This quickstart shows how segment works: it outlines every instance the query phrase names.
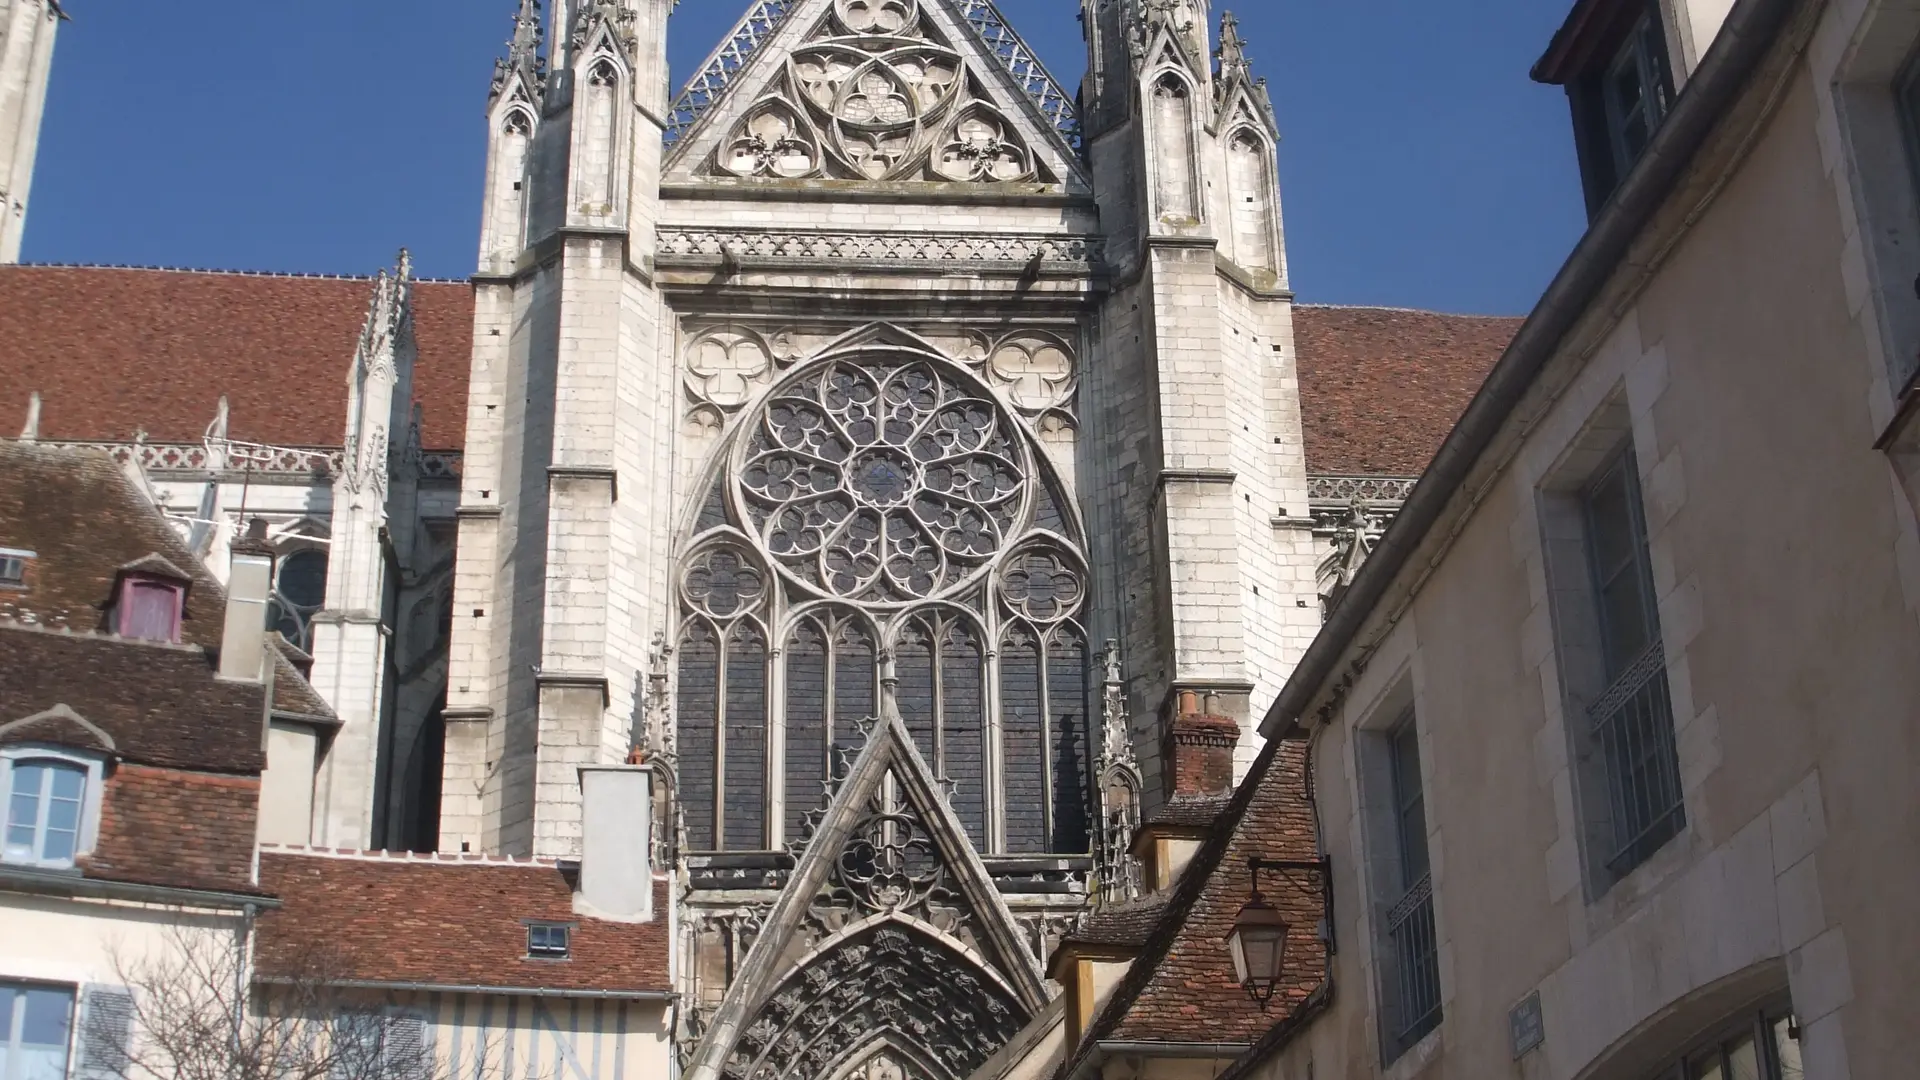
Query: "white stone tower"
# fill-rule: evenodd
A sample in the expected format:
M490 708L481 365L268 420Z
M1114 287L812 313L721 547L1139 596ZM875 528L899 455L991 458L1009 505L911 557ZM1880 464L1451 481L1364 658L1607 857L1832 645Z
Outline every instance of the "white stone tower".
M0 0L0 265L18 262L49 78L57 26L64 17L57 0Z
M1242 773L1260 747L1253 725L1317 630L1320 618L1292 330L1292 311L1275 168L1278 133L1264 85L1253 80L1233 16L1224 15L1214 64L1209 62L1206 0L1083 0L1090 64L1083 92L1087 144L1106 241L1108 289L1091 324L1084 421L1100 472L1083 485L1104 608L1113 613L1132 679L1130 694L1150 807L1160 783L1157 739L1181 690L1197 692L1208 712L1241 722L1236 773Z
M647 669L647 641L663 625L669 539L663 527L673 452L673 361L652 266L666 103L665 24L671 0L572 0L553 11L549 56L541 57L538 4L525 0L518 15L512 51L498 71L489 116L489 169L476 314L447 712L447 762L443 780L442 847L526 853L572 853L579 840L578 766L622 761L632 745L637 685Z

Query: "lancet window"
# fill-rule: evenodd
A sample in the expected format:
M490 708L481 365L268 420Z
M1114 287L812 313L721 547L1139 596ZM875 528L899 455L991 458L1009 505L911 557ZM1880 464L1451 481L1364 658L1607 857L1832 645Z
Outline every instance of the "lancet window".
M890 693L920 754L943 784L958 819L980 850L1016 854L1088 850L1088 652L1081 623L1087 577L1072 513L1026 425L969 372L930 358L882 351L816 360L790 374L740 423L682 559L677 708L682 796L689 844L696 851L760 851L804 842L809 816L824 808L835 766L865 742L861 725Z

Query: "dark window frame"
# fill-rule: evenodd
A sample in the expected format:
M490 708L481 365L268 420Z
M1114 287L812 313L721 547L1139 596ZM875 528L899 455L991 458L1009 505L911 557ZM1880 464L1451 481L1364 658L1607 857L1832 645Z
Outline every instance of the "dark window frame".
M1666 672L1637 456L1630 439L1608 455L1579 492L1581 520L1585 529L1589 580L1603 660L1605 689L1591 706L1587 720L1600 746L1608 782L1613 841L1605 866L1615 880L1626 876L1685 830L1686 810L1678 769L1677 738ZM1599 538L1615 530L1601 520L1597 505L1606 489L1616 484L1625 542L1617 566L1604 564ZM1639 625L1628 629L1614 622L1616 595L1637 601ZM1627 629L1636 633L1631 650L1621 649Z
M1658 0L1639 0L1621 6L1631 17L1621 16L1593 49L1585 70L1566 82L1589 218L1597 216L1651 141L1670 110L1676 95L1665 23ZM1639 76L1640 102L1652 102L1644 142L1629 154L1619 140L1621 120L1608 88L1610 76L1631 58Z
M526 925L526 959L555 961L571 959L571 934L574 924L561 922L529 921Z

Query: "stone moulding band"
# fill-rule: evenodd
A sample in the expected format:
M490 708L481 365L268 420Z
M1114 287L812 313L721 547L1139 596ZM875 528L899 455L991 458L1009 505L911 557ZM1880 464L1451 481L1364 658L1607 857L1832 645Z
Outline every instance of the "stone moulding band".
M342 450L335 448L293 448L261 447L264 452L249 458L250 467L238 467L230 460L220 469L212 470L213 458L203 443L103 442L69 441L40 444L65 450L92 449L107 452L119 465L137 464L149 474L192 474L193 479L204 479L211 469L222 482L239 482L248 476L257 481L291 477L300 481L337 476L345 463ZM458 451L425 452L420 455L420 479L426 480L458 478L463 454Z
M1076 235L1009 234L806 232L664 228L659 233L657 260L662 263L709 264L713 262L775 260L802 262L832 262L1024 266L1036 263L1057 268L1091 269L1098 262L1096 240Z

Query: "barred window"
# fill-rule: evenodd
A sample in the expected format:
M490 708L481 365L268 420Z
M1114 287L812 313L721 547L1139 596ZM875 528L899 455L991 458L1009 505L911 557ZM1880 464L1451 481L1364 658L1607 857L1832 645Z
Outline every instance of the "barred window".
M809 816L823 809L836 764L864 746L863 721L877 715L886 675L916 749L946 788L959 821L983 852L1083 852L1087 849L1090 776L1085 635L1078 622L1086 594L1086 573L1074 520L1026 423L967 371L920 357L860 356L818 360L793 372L739 423L681 561L677 707L683 807L689 844L699 851L750 851L804 842Z

